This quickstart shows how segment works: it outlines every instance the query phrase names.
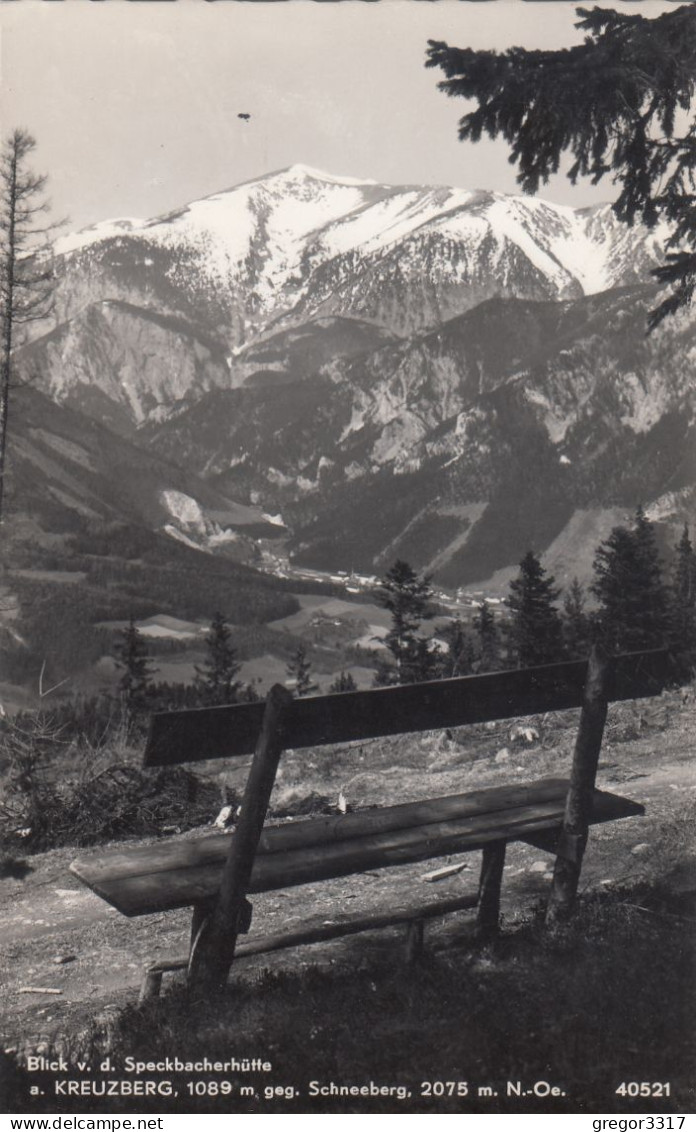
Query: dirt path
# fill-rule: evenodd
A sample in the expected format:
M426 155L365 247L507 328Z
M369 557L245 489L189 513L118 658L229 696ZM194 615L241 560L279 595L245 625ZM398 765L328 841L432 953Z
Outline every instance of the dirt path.
M0 879L1 976L6 1010L0 1032L4 1046L35 1046L60 1031L80 1025L97 1012L135 1000L145 965L155 958L180 954L186 949L189 915L187 910L127 920L85 888L69 871L70 861L88 850L62 849L29 858L32 871L23 879ZM641 724L639 737L626 741L619 733L605 741L598 783L646 805L646 816L594 828L582 872L585 889L614 883L666 867L665 847L670 826L696 797L692 755L696 705L687 701L660 717L660 725ZM254 897L254 931L265 933L318 914L330 919L336 912L380 907L415 899L448 897L476 887L478 859L473 853L469 858L453 857L452 862L466 860L465 871L434 885L422 877L449 858ZM565 771L573 731L554 737L554 746L539 745L523 752L500 746L509 734L509 727L481 739L484 748L473 761L460 753L465 750L433 734L412 743L411 766L400 768L398 798L440 794ZM310 964L360 963L376 953L400 946L396 929L239 961L239 977L270 967L296 968ZM503 915L511 922L548 893L552 857L530 847L514 844L509 851L504 880ZM459 945L470 930L470 918L452 916L428 929L430 947ZM679 886L696 890L693 861L682 864ZM378 775L385 794L393 793L397 776L386 772ZM24 987L52 988L61 994L22 993ZM370 773L365 771L349 780L363 788ZM334 760L331 773L341 775Z

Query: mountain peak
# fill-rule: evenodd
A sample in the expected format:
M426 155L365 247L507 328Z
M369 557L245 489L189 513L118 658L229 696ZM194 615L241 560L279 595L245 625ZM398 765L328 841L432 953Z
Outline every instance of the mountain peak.
M271 177L282 176L295 180L311 179L331 184L351 186L375 185L379 183L372 179L363 179L346 176L335 175L312 167L302 163L296 163L275 174L271 174Z

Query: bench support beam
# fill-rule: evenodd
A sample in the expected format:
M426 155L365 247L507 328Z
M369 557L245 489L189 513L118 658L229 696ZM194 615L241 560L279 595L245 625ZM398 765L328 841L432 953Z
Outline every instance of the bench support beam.
M576 897L591 816L594 788L608 706L610 661L596 645L589 658L584 696L574 754L562 828L558 844L551 893L547 911L547 924L567 919L572 912Z
M233 960L238 932L248 930L249 912L246 897L256 852L285 739L285 725L292 700L291 694L280 685L274 685L268 693L262 727L245 790L238 824L231 838L230 848L224 867L219 893L212 912L202 921L192 947L188 972L188 982L191 990L206 995L225 986Z
M342 915L334 921L326 921L323 916L313 919L301 927L243 941L236 948L235 959L269 953L285 949L338 939L366 931L376 930L407 924L407 958L417 958L418 948L422 944L425 921L461 911L475 909L478 904L478 893L472 893L461 896L446 898L424 904L362 914ZM189 961L186 957L158 960L150 966L144 976L140 1001L158 996L164 972L186 971ZM408 950L413 943L415 952Z

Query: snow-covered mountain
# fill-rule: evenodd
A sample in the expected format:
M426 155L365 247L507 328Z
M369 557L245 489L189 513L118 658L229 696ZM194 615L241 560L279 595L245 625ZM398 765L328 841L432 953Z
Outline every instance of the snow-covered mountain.
M382 289L401 277L404 286L422 284L425 268L431 287L458 294L456 314L472 305L477 289L526 298L574 298L635 280L655 258L655 240L640 229L630 231L616 221L608 206L579 211L533 198L445 187L393 186L332 176L299 165L201 200L166 216L147 221L119 220L101 224L61 239L55 249L75 267L108 248L121 269L125 253L132 253L134 268L158 268L160 256L172 257L165 276L174 290L215 292L217 300L233 300L242 287L252 329L300 308L304 317L317 314L338 287L344 306L343 312L379 318L381 302L375 308L363 284L376 270ZM443 311L421 311L422 326L442 319ZM233 339L237 326L228 328Z
M58 260L57 328L32 346L31 360L45 387L57 400L92 399L91 412L108 412L102 394L135 424L195 399L210 388L241 385L250 372L243 355L270 334L320 318L351 318L403 337L431 329L492 297L566 301L645 279L658 254L658 236L619 224L608 207L580 211L531 198L445 187L393 186L330 176L301 166L296 166L197 201L169 215L150 220L118 219L63 237L56 245Z
M688 458L694 423L694 319L685 314L645 340L645 316L656 295L648 273L658 260L663 233L620 225L608 206L579 211L531 198L444 187L392 186L332 176L295 166L190 204L164 217L108 221L62 239L57 246L57 324L22 351L21 366L50 397L203 479L226 498L282 516L291 526L291 550L309 566L380 568L398 553L451 585L490 577L529 549L555 548L562 574L618 515L638 502L653 505L665 516L684 517L696 477Z

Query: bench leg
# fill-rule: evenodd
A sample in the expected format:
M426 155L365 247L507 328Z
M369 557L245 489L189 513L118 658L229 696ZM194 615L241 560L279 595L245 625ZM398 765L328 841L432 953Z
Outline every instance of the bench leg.
M506 851L506 842L498 841L484 847L479 885L479 897L477 919L477 935L482 939L489 939L499 931L500 892Z
M409 921L407 925L406 940L406 960L408 964L416 961L421 958L423 953L424 931L424 921L421 919Z
M224 989L233 962L240 921L245 919L247 906L246 894L251 876L256 852L285 739L287 717L293 701L289 692L282 685L273 685L267 696L262 725L244 794L239 819L223 870L220 888L213 910L199 931L189 960L188 987L202 997Z
M589 659L584 696L574 754L562 828L546 919L551 924L567 919L574 907L592 810L596 776L608 706L608 691L610 676L610 660L595 646Z
M140 1004L158 997L160 993L163 974L161 971L146 971L141 986L139 998L139 1004Z

